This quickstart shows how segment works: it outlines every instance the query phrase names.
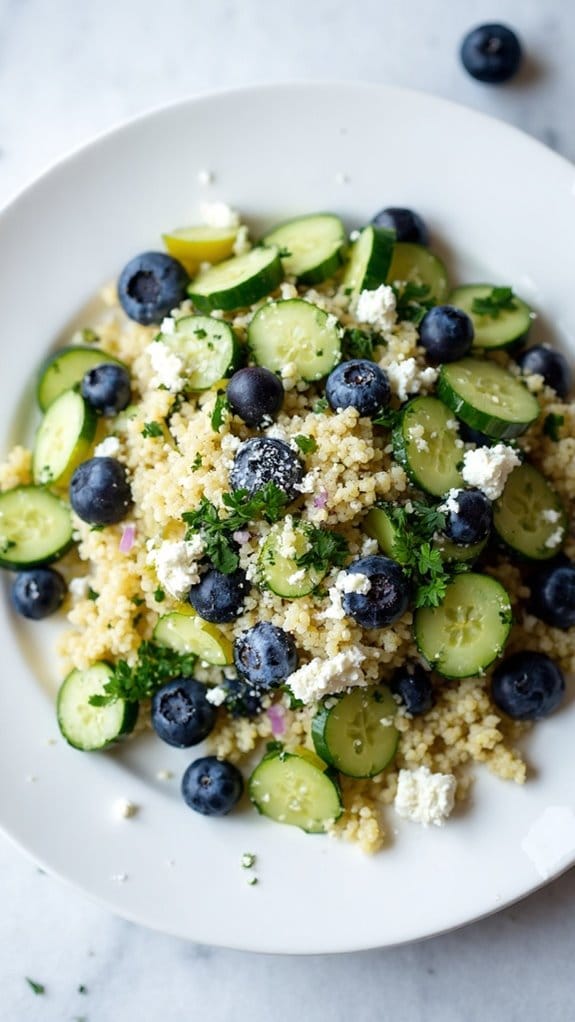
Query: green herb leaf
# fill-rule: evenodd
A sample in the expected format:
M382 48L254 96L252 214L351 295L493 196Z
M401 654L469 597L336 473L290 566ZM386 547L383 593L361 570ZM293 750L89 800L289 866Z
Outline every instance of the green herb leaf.
M564 424L565 420L565 416L555 413L549 413L546 417L543 424L543 434L555 442L557 442L561 439L559 431Z
M369 360L373 359L374 344L380 345L385 343L382 338L373 335L358 328L351 328L344 331L342 343L342 356L344 360L359 358L364 358Z
M447 586L456 572L469 570L468 566L463 564L447 567L443 561L439 550L432 546L433 536L445 527L445 513L423 501L412 500L409 512L405 505L387 506L386 511L394 528L394 539L392 555L412 579L415 592L415 607L434 607L440 604L445 595Z
M225 574L231 574L239 566L239 558L233 545L232 534L251 522L263 519L271 523L277 522L282 515L288 500L287 496L276 484L269 482L260 490L250 495L247 490L241 489L223 494L222 500L225 514L221 514L212 502L204 497L196 510L183 513L182 517L187 526L186 539L197 532L202 536L205 552L217 570Z
M25 979L30 988L34 993L36 995L43 995L45 992L45 986L42 984L35 981L28 977L25 977Z
M195 456L191 467L191 471L194 472L198 471L202 466L203 462L202 455L198 452Z
M164 434L161 423L155 421L151 421L145 423L141 433L142 437L149 438L162 437Z
M88 590L87 598L92 601L96 601L98 598L100 594L90 587Z
M121 698L133 703L151 697L165 683L179 676L191 676L196 659L194 654L180 654L166 647L144 640L138 649L138 659L134 665L130 665L124 660L120 660L114 665L112 677L105 683L103 693L90 697L90 704L96 706L106 706Z
M229 404L224 392L220 391L217 395L213 411L211 417L211 426L214 431L218 432L224 422L229 410Z
M487 316L494 319L498 318L502 311L517 309L517 305L513 291L511 287L504 286L502 287L494 287L486 297L477 297L473 299L471 310L473 314L480 316Z
M314 453L317 449L317 443L314 437L304 435L298 435L293 438L295 443L304 454Z
M373 424L387 429L392 430L398 425L401 417L401 412L388 407L384 410L372 420Z
M342 535L334 531L318 527L305 522L302 527L309 545L306 552L295 558L296 563L300 568L313 567L324 573L332 566L343 566L349 554L348 543Z
M88 344L94 344L99 342L100 338L93 329L89 327L86 327L81 330L81 334L83 343Z
M395 295L397 316L400 321L408 321L419 324L428 310L436 304L430 293L430 286L423 284L418 284L411 282L406 282L400 285L392 285L392 289Z
M326 412L329 408L329 404L326 398L319 398L315 403L312 409L313 412L317 414L322 414Z
M163 602L165 599L165 593L163 589L159 587L155 590L154 595L154 599L158 602Z

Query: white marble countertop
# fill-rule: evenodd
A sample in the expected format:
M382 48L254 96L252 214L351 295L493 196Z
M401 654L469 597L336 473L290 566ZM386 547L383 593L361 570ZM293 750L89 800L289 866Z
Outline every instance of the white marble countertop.
M429 90L493 114L522 127L571 159L575 159L572 113L575 89L572 43L575 33L575 7L563 0L498 0L497 16L519 30L530 56L519 82L504 88L483 87L466 76L458 64L457 47L465 29L493 17L493 7L480 0L385 1L294 0L283 5L257 0L133 0L80 3L69 0L0 0L0 205L51 162L100 131L153 106L210 89L274 80L336 78L381 81ZM249 1018L253 1022L291 1017L295 1009L304 1019L425 1020L564 1020L572 1013L572 950L575 940L575 875L574 871L520 905L456 933L413 946L333 958L271 958L204 948L149 932L113 917L81 895L45 875L0 836L0 1022L64 1022L82 1018L89 1022L162 1018L170 1022L202 1017L212 1022ZM45 995L35 996L24 981L27 976L45 985Z

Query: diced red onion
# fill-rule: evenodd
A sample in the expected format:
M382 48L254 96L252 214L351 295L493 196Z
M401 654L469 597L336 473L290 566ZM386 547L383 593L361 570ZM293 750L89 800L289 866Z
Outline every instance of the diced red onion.
M247 530L236 530L232 535L234 540L241 545L246 543L250 540L251 536L250 532Z
M323 490L314 498L313 503L313 508L325 508L328 500L329 495L327 491Z
M281 705L275 704L268 708L267 713L271 723L272 733L276 738L282 736L285 732L286 728L284 708Z
M126 554L130 552L134 544L136 533L136 528L135 524L128 524L123 527L122 534L119 545L120 552Z

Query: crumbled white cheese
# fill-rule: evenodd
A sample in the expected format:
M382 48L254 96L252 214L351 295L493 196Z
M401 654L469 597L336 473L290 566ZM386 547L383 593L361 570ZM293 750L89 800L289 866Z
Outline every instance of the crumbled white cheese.
M294 388L298 381L300 376L297 364L294 362L289 362L281 369L281 378L284 390L288 391Z
M352 243L356 241L357 241L360 236L360 231L356 229L350 232L349 239Z
M297 288L292 283L283 281L280 285L280 296L282 300L290 300L298 297ZM282 371L282 374L288 367L284 367ZM294 367L297 371L297 366ZM292 362L290 365L294 365Z
M371 582L367 575L358 572L339 571L334 587L344 594L355 593L365 595L371 590Z
M286 678L286 683L296 698L306 703L315 701L326 695L338 693L349 688L367 685L367 680L360 666L366 657L358 647L352 646L328 660L316 657Z
M541 516L544 521L551 524L555 524L560 520L561 516L560 512L554 509L546 509L542 512Z
M245 254L251 250L251 243L249 239L249 231L247 225L240 225L236 237L233 247L233 255L238 256Z
M201 203L200 210L202 222L208 226L216 228L228 228L233 229L239 227L240 221L239 214L227 204L221 201Z
M138 806L126 798L118 798L114 804L113 810L116 817L122 819L126 819L134 817L138 811Z
M220 706L226 701L226 690L221 686L215 686L207 690L206 695L206 700L215 706Z
M553 532L547 539L545 542L545 547L551 549L559 545L563 539L565 530L561 525L560 527Z
M277 554L281 557L288 559L294 559L305 552L309 549L309 545L302 531L297 531L294 527L293 518L291 515L287 515L284 520L283 527L279 535L277 546Z
M178 600L185 599L192 585L197 584L200 580L198 560L204 553L202 538L198 534L189 540L175 541L165 541L156 549L150 549L148 555L148 562L155 567L159 583L171 596Z
M462 471L462 477L469 485L477 487L491 500L497 500L503 492L508 477L515 467L521 464L521 459L513 448L504 444L500 443L492 447L479 447L465 452Z
M346 616L342 600L342 592L334 586L329 588L328 594L330 601L326 609L317 615L318 620L343 620Z
M67 586L74 601L78 601L83 599L87 599L90 589L90 579L86 576L72 578Z
M156 778L161 781L167 781L173 778L174 775L173 772L167 769L162 769L156 772Z
M304 581L307 572L303 569L299 569L288 577L288 584L294 586L299 584Z
M363 557L370 556L376 554L379 550L379 545L376 539L369 537L365 537L362 544L361 551L361 556Z
M98 444L94 450L94 457L116 457L120 449L120 442L117 436L107 436L100 444Z
M162 321L160 330L163 334L171 336L175 333L176 323L173 317L165 317Z
M425 437L425 427L420 423L409 428L408 433L409 440L415 444L417 451L422 452L429 450L429 445Z
M151 381L153 387L164 387L173 393L178 393L182 388L184 382L182 376L184 365L182 361L176 353L171 351L163 341L154 341L146 348L154 374Z
M355 313L359 322L372 325L382 332L389 332L393 327L396 321L396 299L392 288L386 285L380 285L376 290L363 290L359 296L356 304Z
M449 491L443 503L437 507L437 511L442 512L458 514L459 512L458 496L461 492L461 490L456 488L449 489Z
M432 773L427 766L421 766L415 770L400 769L394 807L400 817L425 825L441 826L450 814L454 806L456 783L456 779L452 774Z
M200 185L206 186L213 183L214 177L214 173L207 169L200 169L197 174L197 180Z
M333 329L339 325L339 321L337 317L333 313L329 313L327 317L325 325L328 330Z
M409 396L419 393L425 393L433 386L437 378L438 371L432 367L420 368L415 359L411 357L401 361L393 361L387 365L382 366L388 377L391 389L401 402L406 401Z

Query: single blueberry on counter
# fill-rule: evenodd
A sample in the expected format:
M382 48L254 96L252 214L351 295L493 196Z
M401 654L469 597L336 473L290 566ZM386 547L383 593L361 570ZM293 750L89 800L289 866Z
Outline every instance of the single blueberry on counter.
M295 644L292 636L281 628L268 622L260 622L236 638L234 642L234 664L240 675L244 677L257 689L264 691L280 684L297 668L298 658Z
M244 572L239 568L229 574L225 574L212 567L201 576L200 582L191 587L188 598L191 605L204 620L213 623L223 623L235 620L242 611L244 600L251 588Z
M569 363L562 353L545 345L535 345L521 353L516 360L523 374L528 375L538 374L542 376L546 385L552 388L560 398L565 398L571 389L572 383L572 373Z
M420 215L411 209L402 207L385 207L372 218L371 225L394 230L396 234L396 241L413 243L425 246L429 245L429 235L427 227Z
M519 68L522 57L521 44L515 32L506 26L496 23L482 24L467 33L462 42L460 54L463 65L470 75L481 82L492 84L501 84L515 75Z
M259 426L266 417L272 417L281 409L284 398L284 389L281 380L272 372L264 367L250 366L238 370L231 378L226 391L226 396L232 412L240 417L249 426Z
M95 457L80 464L73 474L70 484L70 501L73 509L84 522L96 525L105 525L114 524L122 520L127 514L132 502L131 490L127 478L125 466L113 457Z
M418 664L406 664L396 670L389 683L389 687L392 693L398 695L406 710L413 716L421 715L429 711L434 703L434 696L430 673Z
M462 358L469 353L473 342L474 332L471 319L461 310L449 305L438 305L429 310L422 320L419 328L420 334L419 344L425 349L429 362L440 363L452 362Z
M181 790L184 801L193 810L207 816L222 816L228 814L241 798L244 786L242 774L234 765L227 761L220 761L214 756L207 756L195 761L188 766L182 778Z
M207 690L205 685L193 678L178 678L162 686L153 696L151 711L151 723L157 735L168 744L180 748L190 747L204 740L214 727L217 709L206 699Z
M560 705L565 692L565 681L562 673L555 663L545 654L531 651L523 651L510 655L497 665L492 677L491 694L494 704L510 717L517 720L537 720L548 716Z
M96 411L105 416L113 416L127 407L131 399L131 385L129 373L124 367L114 363L103 363L88 370L83 377L81 385L81 393L84 398Z
M39 567L19 572L15 577L12 586L11 595L14 608L20 615L33 620L40 620L50 615L59 609L64 599L67 589L65 581L59 572L51 568Z
M355 408L361 416L374 416L390 403L391 391L387 374L374 362L363 359L354 359L340 364L333 369L326 381L325 394L330 407L335 411L351 407Z
M152 251L143 253L133 258L122 270L118 283L118 295L120 303L128 316L140 324L147 325L161 322L185 297L189 277L180 263L165 253Z
M451 491L447 499L439 508L445 515L445 525L441 532L456 544L464 546L478 543L487 538L491 530L493 518L491 503L482 491L477 488L470 488Z
M233 490L246 489L250 495L262 489L269 483L274 483L292 501L298 494L298 488L304 476L304 466L297 454L288 444L281 440L267 437L255 437L242 443L235 456L230 475L230 483Z
M352 617L357 623L366 628L380 628L391 624L402 616L408 607L410 592L410 581L398 563L389 558L379 555L371 555L357 560L346 569L349 574L363 574L369 579L370 587L367 593L352 592L344 593L342 601L345 613Z
M562 561L540 568L529 580L531 594L528 606L529 612L553 627L567 629L575 625L575 564L566 558Z

